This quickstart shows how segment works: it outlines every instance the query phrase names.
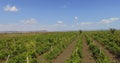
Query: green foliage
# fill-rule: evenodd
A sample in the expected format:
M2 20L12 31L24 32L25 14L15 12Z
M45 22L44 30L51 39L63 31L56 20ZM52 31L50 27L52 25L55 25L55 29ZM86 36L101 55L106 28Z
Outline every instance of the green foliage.
M91 41L90 37L87 37L87 41L89 44L88 43L89 49L92 53L93 58L95 59L96 63L111 63L111 62L101 49L97 46Z
M83 31L81 30L79 30L80 35Z
M110 31L113 35L114 34L116 30L116 29L111 28Z
M97 34L93 33L94 37L99 37L95 40L97 40L106 47L107 50L108 48L109 52L110 52L116 56L116 57L120 58L120 42L119 37L120 37L119 33L120 33L119 31L115 31L117 32L113 34L115 35L112 35L108 33L106 32L108 31L103 31L105 32L97 32ZM112 30L113 32L113 29Z
M78 41L78 42L74 51L70 58L65 62L67 63L81 63L82 57L82 39L81 37Z
M41 55L43 55L44 59L50 61L54 59L60 54L61 54L64 49L77 37L78 33L76 32L57 32L53 33L48 33L26 34L4 34L0 36L0 60L6 60L9 54L10 56L9 60L8 58L8 63L26 63L27 61L27 57L29 58L29 62L32 63L37 63L37 57ZM111 63L111 62L101 49L93 43L93 41L89 38L93 38L98 41L104 46L113 54L117 57L120 58L120 31L116 31L115 29L111 29L111 31L104 31L96 32L92 32L86 33L85 37L90 50L92 54L92 57L95 59L96 63ZM67 63L80 63L82 60L82 42L84 42L80 39L82 39L81 36L77 43L76 47L70 58L65 62ZM83 35L83 33L81 30L79 31L80 35ZM112 33L112 35L109 33L110 32ZM90 37L89 36L90 34Z
M59 55L68 44L71 43L74 38L75 40L76 35L77 37L77 32L57 32L53 33L39 33L35 34L37 33L33 34L35 33L29 34L30 33L24 34L6 34L1 37L0 35L0 60L6 60L9 54L10 56L9 60L8 58L8 63L25 63L27 62L27 58L26 60L27 56L29 59L29 63L37 63L37 60L36 60L38 56L42 55L46 55L47 60L51 60Z

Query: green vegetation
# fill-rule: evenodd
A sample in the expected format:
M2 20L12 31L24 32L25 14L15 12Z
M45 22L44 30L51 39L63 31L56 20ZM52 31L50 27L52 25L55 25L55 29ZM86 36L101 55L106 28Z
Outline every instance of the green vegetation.
M81 30L79 30L80 35L83 31Z
M82 44L83 40L82 42L82 36L80 36L80 37L77 42L78 42L74 51L70 58L70 59L67 60L66 63L81 63L82 57Z
M110 31L113 35L114 34L116 30L116 29L111 28Z
M109 50L109 52L110 52L116 56L116 58L120 58L120 40L119 36L120 38L119 31L118 31L113 35L109 34L109 32L105 31L107 32L103 31L105 32L100 32L92 33L95 40L98 40L102 45L103 43L103 46L107 47L105 48Z
M108 58L100 48L94 44L92 40L91 41L90 37L86 36L88 45L89 47L89 49L92 53L93 58L96 62L97 63L113 63L109 60L111 59L108 59Z
M51 42L55 42L50 44L53 44L51 47L50 51L44 54L44 57L48 60L50 61L51 60L55 58L61 53L63 49L65 49L67 45L69 45L74 39L75 41L76 36L77 37L76 33L71 33L67 34L65 36L65 34L58 37L60 38L56 37L56 39ZM54 39L54 38L53 37L53 39Z
M77 34L76 32L71 32L61 33L63 32L59 33L59 32L57 33L51 33L35 34L12 34L4 35L0 37L0 60L2 60L7 61L8 55L10 55L10 58L8 59L8 63L25 63L27 62L32 63L36 63L37 60L35 59L39 56L45 53L45 57L47 60L51 60L61 53L64 48L66 48L67 45L73 41L71 40L74 40L76 38Z
M71 57L66 60L65 63L81 63L82 61L82 59L84 59L82 54L85 53L81 50L84 48L83 43L84 42L86 41L89 48L90 54L92 54L92 59L95 60L96 63L112 63L108 56L105 53L100 47L95 44L94 40L96 40L98 42L108 50L111 54L115 55L115 59L116 59L120 58L120 31L114 30L116 29L112 29L109 31L92 31L82 32L81 30L78 32L61 32L37 33L33 33L9 34L0 34L0 62L5 63L37 63L38 59L38 57L42 55L44 60L48 62L49 63L51 63L53 59L56 59L68 46L70 44L76 39L77 44L74 51L72 51L72 53ZM79 39L76 38L78 37Z

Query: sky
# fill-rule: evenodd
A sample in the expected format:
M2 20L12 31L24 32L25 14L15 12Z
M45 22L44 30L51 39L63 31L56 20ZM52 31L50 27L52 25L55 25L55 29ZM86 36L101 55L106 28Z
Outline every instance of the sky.
M120 29L120 0L0 0L0 31L38 31L42 30L53 31L59 31L76 30L100 30L107 29L111 28Z

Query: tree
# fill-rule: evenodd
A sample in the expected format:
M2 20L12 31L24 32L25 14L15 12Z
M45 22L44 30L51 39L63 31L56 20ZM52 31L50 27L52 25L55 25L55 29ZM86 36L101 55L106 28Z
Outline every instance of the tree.
M82 30L79 30L80 35L82 32Z
M116 30L117 29L111 28L110 31L113 35L114 34Z

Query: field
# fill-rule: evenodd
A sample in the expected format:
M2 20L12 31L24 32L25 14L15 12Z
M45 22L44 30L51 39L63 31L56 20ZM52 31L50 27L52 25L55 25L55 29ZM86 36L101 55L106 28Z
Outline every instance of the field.
M120 63L120 31L108 30L106 31L88 31L70 32L54 32L36 33L18 33L4 34L0 34L0 63Z

